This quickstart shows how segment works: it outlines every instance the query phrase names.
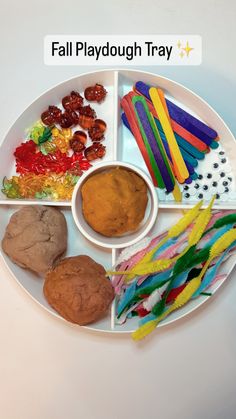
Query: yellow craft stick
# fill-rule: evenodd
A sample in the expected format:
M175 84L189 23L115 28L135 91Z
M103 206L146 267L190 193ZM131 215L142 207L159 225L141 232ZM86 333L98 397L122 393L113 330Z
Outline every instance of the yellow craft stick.
M170 125L171 125L171 121L168 109L165 98L164 93L162 90L163 89L158 88L157 90L162 103L164 109L169 120ZM174 189L172 192L173 195L176 202L181 202L182 200L182 194L177 183L176 181ZM182 176L181 178L181 174L179 175L180 183L184 183L185 180Z
M178 185L176 181L175 180L175 185L173 190L172 193L176 202L182 202L182 194ZM171 124L170 118L167 106L164 95L163 91L161 89L157 89L160 96L160 98L164 108L169 120L170 124ZM183 177L181 183L183 183L185 179ZM170 166L171 168L171 164L170 162ZM168 160L168 157L167 158ZM175 179L175 176L174 177Z
M163 106L157 89L152 86L149 90L149 94L151 98L154 107L157 113L164 132L168 143L171 155L177 178L180 183L187 179L189 177L189 173L181 153L171 126L170 122Z
M172 193L176 202L182 202L182 194L178 185L176 181L175 184L173 191L172 192Z

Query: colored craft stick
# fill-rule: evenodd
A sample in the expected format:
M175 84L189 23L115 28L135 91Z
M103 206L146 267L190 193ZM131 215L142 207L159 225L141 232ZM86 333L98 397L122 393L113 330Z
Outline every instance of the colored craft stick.
M180 108L175 104L167 99L166 101L172 119L179 123L185 128L191 132L209 145L211 141L217 138L217 132L192 115Z
M160 89L158 89L159 96L162 104L167 116L170 123L171 126L171 121L167 106L164 95L163 91ZM174 190L173 194L176 200L177 200L176 198L176 194L178 194L178 191ZM173 168L175 169L173 163L172 161ZM176 174L176 170L175 173L175 175L177 178ZM160 123L161 129L162 127ZM188 168L186 164L187 170ZM181 180L184 181L184 179ZM176 185L177 187L177 184Z
M138 118L139 123L143 138L145 136L149 144L156 161L158 167L164 184L167 190L167 192L171 192L174 188L174 178L173 173L171 176L171 169L168 170L168 163L167 159L164 155L164 148L162 151L160 145L157 141L156 142L157 138L153 131L153 127L151 124L151 116L150 114L144 98L134 97L133 102ZM160 182L158 178L158 185Z
M180 148L182 148L194 157L199 160L200 160L204 159L205 155L206 154L200 151L195 147L193 146L177 134L175 134L175 137L178 144ZM156 118L154 118L155 120L155 122L160 133L161 135L161 131L164 134L160 121Z
M198 166L198 161L187 152L185 150L181 149L182 157L183 155L184 161L185 161L191 165L191 166L196 167Z
M213 140L210 145L210 148L213 149L217 149L219 147L219 143L215 140Z
M163 90L159 88L157 88L158 93L162 104L167 116L168 116L168 118L171 124L171 119L169 113L167 105L164 94Z
M176 133L186 140L187 141L194 146L200 150L198 151L208 151L208 147L207 144L188 131L183 127L171 118L171 124L174 131ZM158 118L158 116L153 108L149 99L145 96L148 101L149 108L153 115ZM135 86L134 92L142 96L143 95ZM133 94L135 94L133 92L129 92ZM218 138L214 139L217 140L217 139Z
M177 178L181 183L183 177L185 179L189 178L189 173L185 164L177 143L171 126L168 118L161 102L157 89L153 88L150 88L149 93L155 109L158 115L164 132L169 146L173 164L175 168Z
M197 180L198 178L198 173L196 173L195 170L193 174L190 175L192 176L190 176L192 180Z
M155 160L153 156L148 154L148 152L143 141L143 139L139 129L138 122L134 111L132 107L130 104L132 105L131 98L126 95L121 101L121 105L125 112L125 115L129 124L130 129L133 134L134 137L145 162L147 168L152 179L154 186L158 186L156 175L155 173L157 169L156 166Z
M218 135L216 131L197 118L190 114L186 111L166 98L167 107L169 111L170 117L177 122L182 126L204 141L210 141L210 139L216 139ZM135 87L146 96L148 97L149 90L151 86L149 86L142 82L137 82Z

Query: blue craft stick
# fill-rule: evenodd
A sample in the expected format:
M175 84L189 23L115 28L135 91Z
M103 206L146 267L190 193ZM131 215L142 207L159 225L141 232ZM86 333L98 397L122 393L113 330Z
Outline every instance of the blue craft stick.
M208 126L204 123L178 106L166 98L166 102L168 109L170 117L179 124L208 145L216 138L218 134L215 130ZM136 83L135 87L141 94L145 95L148 100L150 100L149 90L150 86L140 81Z
M131 132L132 132L128 121L127 117L125 113L122 113L121 118L123 123L130 131Z
M199 160L201 160L205 158L205 154L204 153L200 151L185 140L180 136L178 134L174 133L176 140L179 146L180 147L182 148L194 157ZM154 118L155 122L157 126L158 130L164 134L160 121L156 118Z
M218 142L213 140L210 145L210 148L213 149L217 149L219 147L219 143Z
M179 146L180 147L186 151L190 154L195 158L199 160L203 160L205 157L205 153L204 153L200 151L185 140L180 136L177 134L175 134L176 139Z
M188 153L185 150L181 149L182 157L183 155L184 160L194 167L197 167L198 165L198 161Z
M193 180L197 180L198 178L198 173L196 173L195 170L193 174L191 174L191 179Z

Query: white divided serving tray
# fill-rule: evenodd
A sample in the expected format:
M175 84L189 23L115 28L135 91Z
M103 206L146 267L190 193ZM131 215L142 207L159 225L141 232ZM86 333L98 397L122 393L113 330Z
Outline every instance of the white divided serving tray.
M232 182L232 191L226 199L224 194L215 204L215 208L228 209L236 209L235 177L236 163L236 143L233 135L222 119L205 101L185 87L169 79L150 73L132 70L105 70L85 74L75 77L56 86L46 92L37 99L20 115L3 140L0 150L0 181L5 176L10 177L15 174L13 153L15 149L25 138L27 129L39 119L42 112L51 104L58 105L62 98L72 90L76 90L82 93L86 87L98 83L102 84L108 92L106 99L102 104L91 104L97 113L97 117L106 121L107 127L105 142L107 152L102 161L120 160L134 164L147 172L142 156L133 137L121 121L120 99L131 90L135 82L141 80L147 83L164 89L168 97L191 113L197 116L217 131L223 148L230 163ZM83 237L77 229L72 217L70 201L18 200L11 200L0 191L0 240L2 239L11 215L22 205L36 204L57 206L66 216L68 227L68 247L66 256L85 254L90 256L107 269L114 265L119 251L114 249L110 250L96 246ZM3 259L16 280L34 300L51 313L60 317L47 303L43 295L43 278L12 263L6 255L2 252ZM159 210L157 221L150 234L154 236L167 228L182 216L181 208L190 208L197 201L193 199L176 204L171 197L166 197L157 190L159 197ZM115 301L108 316L98 322L87 326L89 329L110 332L129 332L137 328L137 319L133 318L121 326L115 323ZM190 302L184 307L171 315L159 325L165 325L178 319L195 309L208 299L208 296L202 296ZM219 273L229 275L234 267L236 260L236 256L232 256L224 264ZM209 155L200 163L199 168L204 172L208 171L209 159ZM210 291L215 292L224 281L219 281Z

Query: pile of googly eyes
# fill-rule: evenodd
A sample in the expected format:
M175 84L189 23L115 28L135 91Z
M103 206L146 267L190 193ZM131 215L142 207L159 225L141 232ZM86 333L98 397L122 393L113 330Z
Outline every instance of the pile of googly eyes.
M221 144L219 144L218 148L208 153L203 161L199 161L198 167L196 169L198 176L198 178L189 184L180 185L182 193L182 202L193 201L197 201L201 199L208 200L214 195L216 195L216 200L228 201L236 198L236 195L234 185L234 175L228 158ZM159 197L162 200L174 200L170 193L169 195L161 193Z

